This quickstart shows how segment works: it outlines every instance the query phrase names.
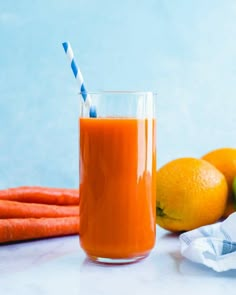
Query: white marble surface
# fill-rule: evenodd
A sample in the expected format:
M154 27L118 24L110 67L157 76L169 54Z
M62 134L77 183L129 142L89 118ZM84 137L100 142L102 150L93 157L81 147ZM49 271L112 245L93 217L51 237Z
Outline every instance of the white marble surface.
M118 266L107 266L94 264L88 260L79 245L79 238L76 236L57 238L0 246L0 294L9 295L42 295L46 294L95 295L135 294L136 295L143 294L147 295L152 294L212 294L216 295L225 292L229 295L235 294L236 282L236 271L230 271L222 273L217 273L212 270L205 267L186 260L180 254L178 236L169 233L157 227L157 239L155 248L149 257L137 263L128 265Z

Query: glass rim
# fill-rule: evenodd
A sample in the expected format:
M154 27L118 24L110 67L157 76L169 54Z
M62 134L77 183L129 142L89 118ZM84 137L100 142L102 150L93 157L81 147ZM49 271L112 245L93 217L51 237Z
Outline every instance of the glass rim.
M157 92L149 91L145 91L127 90L103 90L99 91L92 91L80 92L77 94L81 95L87 93L85 94L92 95L113 94L117 95L121 94L136 95L148 95L152 94L153 96L157 95Z

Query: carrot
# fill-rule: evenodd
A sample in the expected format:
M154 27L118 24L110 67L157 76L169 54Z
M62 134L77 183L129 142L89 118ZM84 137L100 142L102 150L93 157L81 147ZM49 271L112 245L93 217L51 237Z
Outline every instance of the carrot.
M0 219L0 243L12 242L19 241L29 240L43 238L68 235L77 234L79 233L79 217L65 217L63 218L38 218L16 219Z
M22 186L24 187L19 187L0 190L0 200L7 200L31 203L53 204L56 205L79 205L79 190L77 189L54 188L35 186Z
M6 218L33 218L52 217L60 217L79 216L79 207L78 205L74 206L66 206L52 205L42 204L30 203L26 203L11 201L0 200L0 217L1 219Z

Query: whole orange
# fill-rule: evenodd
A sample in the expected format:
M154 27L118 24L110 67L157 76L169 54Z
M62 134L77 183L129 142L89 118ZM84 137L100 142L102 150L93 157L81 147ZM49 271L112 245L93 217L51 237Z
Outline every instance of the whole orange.
M223 213L226 205L228 189L226 180L223 174L211 164L201 159L189 158L181 158L169 162L158 170L156 176L157 187L156 196L156 222L165 229L172 231L184 231L193 229L204 225L211 224L219 220Z
M228 199L226 208L224 212L223 217L226 217L235 211L233 193L232 188L233 180L236 175L236 149L234 148L222 148L211 151L202 157L202 158L207 161L213 165L218 169L225 175L228 185Z

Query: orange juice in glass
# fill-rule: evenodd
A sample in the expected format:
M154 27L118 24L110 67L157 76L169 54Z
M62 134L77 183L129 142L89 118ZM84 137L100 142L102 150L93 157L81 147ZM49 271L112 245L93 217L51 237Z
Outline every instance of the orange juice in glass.
M155 221L156 215L155 203L156 185L156 122L154 108L156 95L151 92L103 92L89 94L97 110L98 118L89 118L83 103L79 123L79 161L80 183L80 243L87 256L94 261L106 263L126 263L133 262L146 257L154 246L156 229Z

